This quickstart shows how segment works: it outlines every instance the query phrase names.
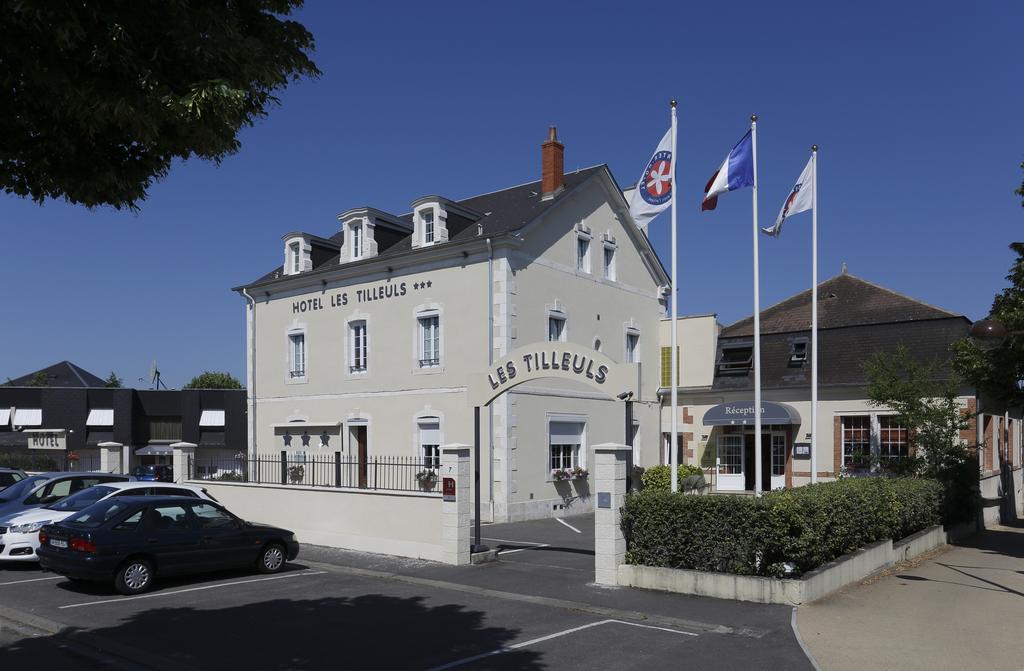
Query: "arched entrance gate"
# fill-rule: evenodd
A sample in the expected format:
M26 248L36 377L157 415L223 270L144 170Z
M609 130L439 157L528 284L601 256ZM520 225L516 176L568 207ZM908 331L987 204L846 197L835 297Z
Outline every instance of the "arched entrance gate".
M632 403L640 400L640 364L617 363L600 352L574 343L545 341L520 347L493 363L487 373L475 376L468 389L467 400L474 409L474 511L475 519L472 552L487 551L481 543L480 448L480 411L501 396L520 384L543 378L570 380L587 385L611 397L625 401L624 443L633 447L632 414Z

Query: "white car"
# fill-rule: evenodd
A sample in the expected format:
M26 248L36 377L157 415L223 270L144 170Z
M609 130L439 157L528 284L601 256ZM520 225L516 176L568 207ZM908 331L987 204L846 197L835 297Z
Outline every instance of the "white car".
M35 551L39 548L38 532L42 526L62 520L98 501L116 496L182 496L217 501L203 488L198 486L148 482L110 482L89 487L46 507L34 508L14 514L0 520L0 561L39 561Z

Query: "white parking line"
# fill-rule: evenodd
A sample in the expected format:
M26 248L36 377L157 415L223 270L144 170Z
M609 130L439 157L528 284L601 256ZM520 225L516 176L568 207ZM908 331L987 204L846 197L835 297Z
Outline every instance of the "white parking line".
M580 530L574 527L563 520L559 518L553 518L557 521L570 529L575 532L579 534L582 533Z
M518 545L529 545L534 547L519 548L515 549L507 549L499 550L498 555L508 554L529 550L533 550L551 546L550 544L524 541L520 541L504 539L490 538L482 538L482 540L494 541Z
M698 636L698 634L656 626L612 619L606 619L529 640L523 642L502 647L492 651L465 658L432 668L428 671L441 671L453 668L489 657L506 653L518 649L557 638L591 628L607 624L620 624L694 637Z
M41 581L54 580L60 579L64 576L50 576L46 577L11 581L0 583L0 586L19 584Z
M216 584L163 592L156 592L133 596L126 596L112 599L64 605L58 609L64 609L123 602L125 601L159 597L239 585L283 579L324 574L328 571L300 571L280 575Z

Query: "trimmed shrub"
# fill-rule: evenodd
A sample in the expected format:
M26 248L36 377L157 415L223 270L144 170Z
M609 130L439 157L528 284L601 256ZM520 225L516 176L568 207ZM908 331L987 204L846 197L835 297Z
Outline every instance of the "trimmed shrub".
M642 481L645 490L670 491L671 487L671 471L669 465L663 464L649 467L642 473ZM680 484L688 476L694 476L698 475L703 477L703 470L698 466L686 464L677 465L678 480Z
M42 455L20 454L4 454L0 456L0 467L18 469L26 471L40 472L53 471L59 470L57 462L54 458Z
M897 540L941 522L942 488L937 481L919 479L856 478L772 492L759 498L739 496L686 496L652 488L626 497L622 512L622 528L627 540L627 563L641 565L723 572L745 575L779 576L801 574L875 541L891 538Z

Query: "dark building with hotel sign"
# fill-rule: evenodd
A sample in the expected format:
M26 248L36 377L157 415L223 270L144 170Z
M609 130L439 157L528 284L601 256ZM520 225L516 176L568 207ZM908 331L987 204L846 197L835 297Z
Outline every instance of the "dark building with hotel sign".
M41 468L100 469L101 451L106 450L109 456L103 465L107 471L117 467L124 470L147 463L171 463L171 445L180 442L195 444L197 451L219 457L230 456L247 449L246 390L144 390L103 387L99 378L67 362L62 363L12 381L0 387L0 459L22 454ZM44 384L40 373L46 376L45 386L20 386L33 379Z

